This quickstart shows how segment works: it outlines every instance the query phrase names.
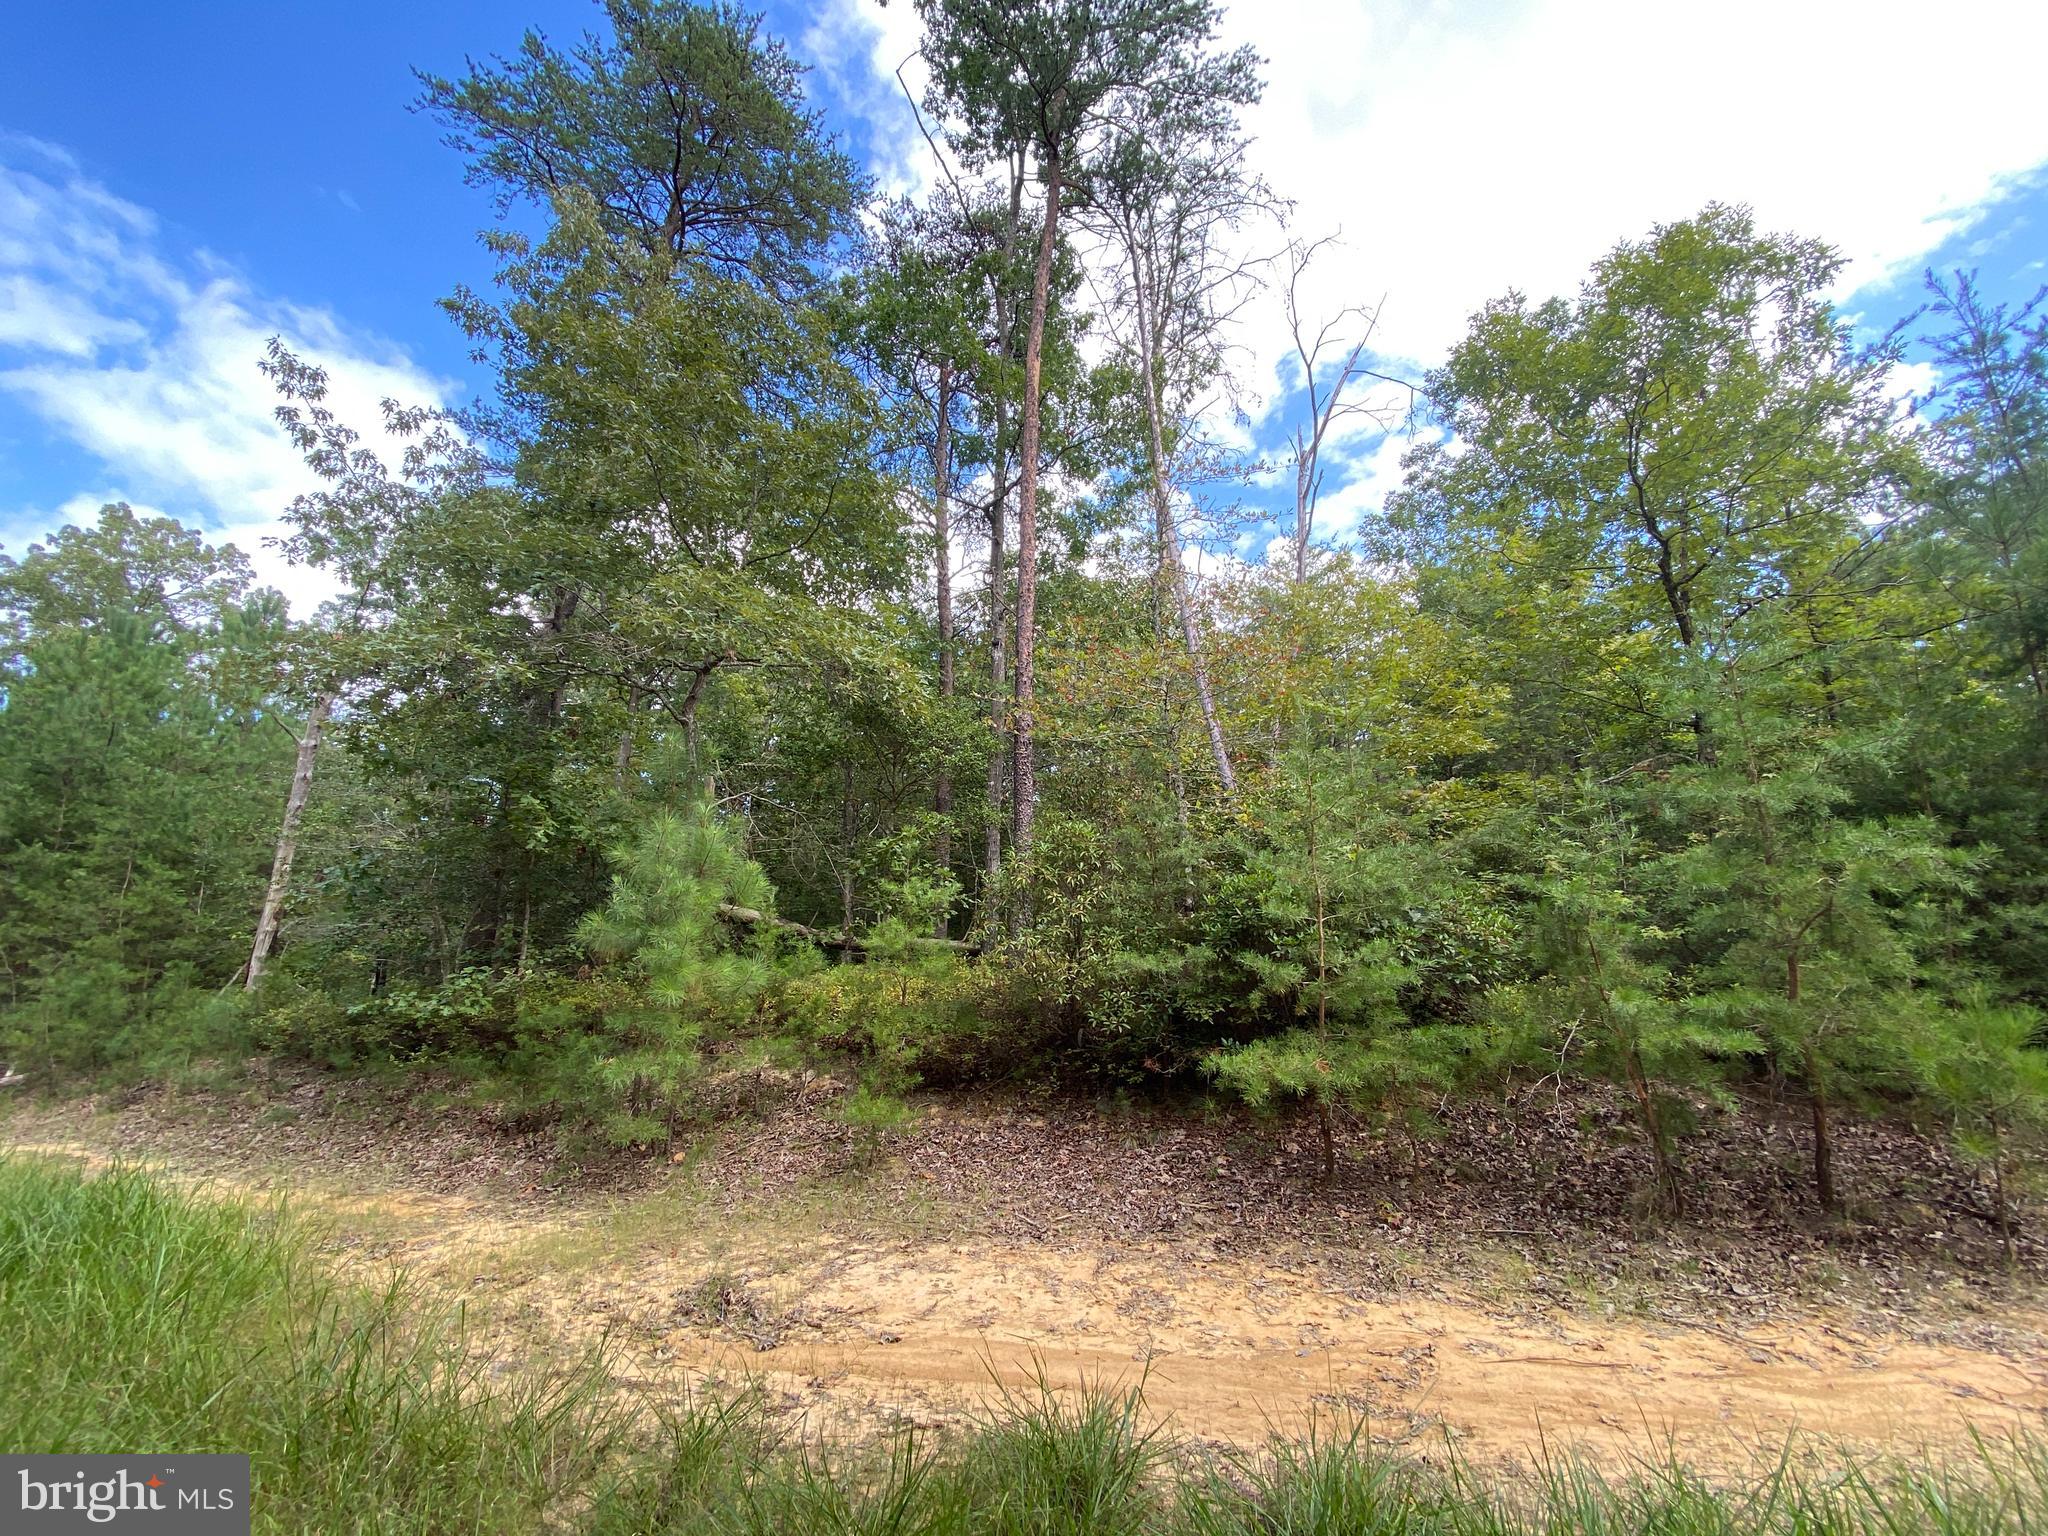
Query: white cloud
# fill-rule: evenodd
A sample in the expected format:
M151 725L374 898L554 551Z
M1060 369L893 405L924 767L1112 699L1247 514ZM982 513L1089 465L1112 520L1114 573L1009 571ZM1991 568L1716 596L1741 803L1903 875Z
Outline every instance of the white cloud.
M922 196L940 177L917 123L910 98L921 100L928 74L918 53L922 30L912 0L881 6L862 0L830 0L817 8L795 51L815 69L813 88L821 84L843 112L863 122L869 141L870 169L881 191L890 196Z
M139 341L142 337L141 328L132 321L102 313L76 295L21 271L0 274L0 349L55 353L74 358L89 358L102 344Z
M1226 34L1267 56L1265 99L1248 117L1258 165L1296 205L1296 226L1311 235L1342 229L1345 240L1313 269L1314 313L1389 295L1377 343L1384 355L1434 363L1482 302L1516 287L1537 297L1573 290L1592 260L1618 241L1717 201L1751 203L1763 225L1830 240L1852 261L1844 291L1900 274L1946 238L1970 228L2017 177L2048 160L2048 116L2038 111L2037 62L2048 45L2048 8L1959 0L1933 26L1924 7L1883 0L1855 7L1770 0L1647 6L1627 0L1511 0L1483 7L1426 0L1333 6L1326 0L1240 0L1226 15ZM1916 118L1916 90L1938 80L1969 81L1969 132L1934 132Z
M291 567L262 541L285 531L280 519L292 499L315 480L273 420L277 395L256 366L272 334L329 373L331 407L376 446L382 398L430 404L452 400L455 386L427 374L396 347L350 331L333 313L265 295L202 251L174 251L151 215L92 182L63 151L18 137L0 138L0 390L38 417L49 431L97 459L104 481L134 494L78 495L44 520L14 508L5 519L12 537L35 537L114 499L144 500L249 553L262 579L280 588L301 614L334 589L324 573Z
M1538 298L1573 291L1593 260L1617 243L1717 200L1752 204L1762 226L1827 239L1850 258L1841 293L1903 276L1946 239L1966 232L2048 156L2048 115L2039 110L2038 62L2048 51L2048 6L1959 0L1932 19L1924 5L1884 0L1853 6L1798 0L1728 0L1713 6L1604 0L1232 0L1225 15L1225 41L1251 44L1265 59L1266 97L1247 117L1255 166L1295 205L1294 228L1309 238L1341 231L1342 240L1318 257L1303 290L1311 318L1387 297L1375 350L1418 370L1438 362L1479 305L1514 288ZM807 44L814 50L864 38L869 59L893 65L916 44L915 11L903 1L831 0ZM1271 293L1245 313L1252 357L1246 382L1269 410L1282 397L1287 338ZM841 93L903 164L929 163L892 78L888 94ZM1967 132L1937 132L1925 93L1937 82L1968 83ZM1354 521L1359 487L1350 484L1325 499ZM1385 451L1369 460L1379 489L1387 484Z
M1317 502L1315 535L1319 540L1342 541L1355 536L1368 514L1378 511L1387 493L1400 485L1402 457L1412 445L1408 438L1385 433L1367 445L1359 444L1359 451L1347 454L1331 466L1328 487ZM1418 436L1427 441L1437 435L1425 428Z

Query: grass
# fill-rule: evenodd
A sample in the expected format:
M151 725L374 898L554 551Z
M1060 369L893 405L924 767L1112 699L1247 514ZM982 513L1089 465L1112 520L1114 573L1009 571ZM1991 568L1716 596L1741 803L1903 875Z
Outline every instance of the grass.
M85 1453L124 1451L249 1452L259 1530L483 1531L525 1529L600 1471L615 1441L619 1412L598 1388L594 1362L548 1378L522 1374L499 1381L465 1347L459 1311L433 1307L400 1286L373 1292L336 1285L313 1259L307 1233L280 1212L182 1194L138 1171L117 1169L94 1177L32 1161L0 1161L0 1432L7 1451Z
M1858 1462L1821 1446L1793 1446L1739 1478L1706 1479L1672 1456L1607 1476L1563 1454L1524 1478L1489 1480L1454 1459L1438 1466L1379 1454L1356 1431L1229 1454L1173 1442L1146 1429L1140 1392L998 1394L975 1426L938 1437L902 1431L844 1448L782 1434L762 1398L743 1395L656 1406L614 1389L596 1356L552 1372L495 1374L466 1343L461 1315L401 1287L373 1292L336 1283L315 1260L305 1229L286 1213L184 1193L131 1169L89 1176L50 1163L0 1160L0 1449L20 1451L241 1451L253 1456L255 1528L262 1531L519 1532L949 1536L1740 1536L1937 1536L2048 1532L2048 1443L1988 1440L1949 1463Z

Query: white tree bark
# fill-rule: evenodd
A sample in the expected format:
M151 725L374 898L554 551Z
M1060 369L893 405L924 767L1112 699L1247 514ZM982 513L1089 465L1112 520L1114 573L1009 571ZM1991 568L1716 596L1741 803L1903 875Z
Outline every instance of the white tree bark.
M1041 392L1043 346L1062 192L1062 167L1058 157L1049 155L1045 162L1046 195L1026 341L1019 449L1018 552L1014 696L1016 705L1012 788L1013 845L1018 856L1028 859L1031 851L1035 813L1035 641L1037 568L1037 522L1042 411ZM1020 926L1025 916L1021 901L1012 915L1013 926Z
M336 700L330 692L317 698L299 737L295 769L274 854L273 865L246 972L246 990L256 990L275 943L295 857L300 823L313 780L316 759L324 725Z
M1216 706L1202 647L1198 618L1192 602L1171 507L1170 484L1165 461L1159 379L1149 310L1150 292L1144 278L1144 254L1134 246L1127 253L1131 263L1151 463L1151 475L1161 566L1173 593L1182 638L1216 769L1226 795L1236 795L1236 780Z

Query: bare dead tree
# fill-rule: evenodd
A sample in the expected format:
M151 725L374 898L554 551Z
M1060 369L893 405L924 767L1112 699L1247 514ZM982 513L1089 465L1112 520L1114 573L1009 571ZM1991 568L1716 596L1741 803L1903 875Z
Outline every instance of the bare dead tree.
M324 725L337 699L331 691L319 694L298 736L294 771L274 852L271 872L246 971L245 989L257 990L276 940L298 845L299 827L310 792Z
M1282 298L1294 352L1308 397L1307 419L1295 427L1290 438L1295 475L1294 580L1299 583L1307 577L1315 511L1326 473L1322 455L1334 427L1346 419L1365 416L1383 431L1392 428L1393 416L1383 402L1358 395L1352 388L1362 380L1377 380L1407 389L1412 410L1415 386L1366 366L1365 359L1385 304L1348 306L1313 327L1303 316L1302 280L1317 254L1334 242L1333 235L1309 242L1289 241L1286 252L1288 267Z

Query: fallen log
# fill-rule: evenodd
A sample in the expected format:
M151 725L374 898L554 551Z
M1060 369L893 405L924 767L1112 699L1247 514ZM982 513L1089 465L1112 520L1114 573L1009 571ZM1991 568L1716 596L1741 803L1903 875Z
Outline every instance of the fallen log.
M858 936L813 928L799 922L730 903L721 903L718 910L722 917L751 926L766 926L804 939L823 947L864 954L868 947ZM981 954L981 945L975 942L915 935L910 942L918 948L942 950L971 956Z
M26 1081L26 1075L12 1071L9 1067L0 1066L0 1089Z

